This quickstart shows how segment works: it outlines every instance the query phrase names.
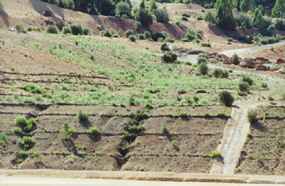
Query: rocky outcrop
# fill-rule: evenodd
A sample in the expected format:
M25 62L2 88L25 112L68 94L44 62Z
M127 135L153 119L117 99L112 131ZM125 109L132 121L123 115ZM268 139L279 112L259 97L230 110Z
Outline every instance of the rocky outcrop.
M51 11L47 10L46 9L43 13L43 16L50 17L51 17L52 13L51 15Z
M269 69L265 66L266 65L261 64L259 64L255 66L255 69L258 70L265 71Z
M256 59L246 58L239 64L241 67L248 68L255 68L255 67L257 64L255 60Z
M278 58L276 62L278 65L285 65L285 59Z

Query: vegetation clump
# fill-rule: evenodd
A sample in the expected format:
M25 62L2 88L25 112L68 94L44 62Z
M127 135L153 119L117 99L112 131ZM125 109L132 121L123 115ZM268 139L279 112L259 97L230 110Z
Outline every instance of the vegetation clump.
M256 123L257 121L258 123L258 114L256 110L257 109L249 109L247 115L248 121L252 124Z
M165 43L164 42L161 46L161 50L164 51L170 51L170 50L167 44Z
M221 152L220 152L216 150L215 150L211 152L210 157L213 158L218 157L222 157L222 156Z
M99 129L97 127L94 127L90 128L88 131L87 129L87 133L94 135L98 134L99 133Z
M78 118L80 122L85 122L89 120L89 115L87 113L83 113L83 111L79 110L77 114L77 118Z
M232 94L230 92L226 91L223 91L219 93L219 99L222 104L228 107L232 106L233 102L234 102L234 98Z
M208 70L209 70L207 63L202 62L204 63L199 64L198 68L200 73L203 75L204 75L208 74Z
M7 143L7 135L6 137L5 133L1 132L0 135L0 146L5 146Z
M166 63L174 63L177 59L177 54L171 51L168 51L170 52L166 52L162 57L162 60Z
M50 34L58 34L58 30L56 26L54 25L48 25L46 28L46 32Z
M37 121L33 118L30 118L28 121L27 118L24 116L18 116L18 118L17 116L15 120L16 124L17 124L21 126L23 131L26 132L31 132L33 127L36 122ZM17 129L18 131L20 130L18 129Z

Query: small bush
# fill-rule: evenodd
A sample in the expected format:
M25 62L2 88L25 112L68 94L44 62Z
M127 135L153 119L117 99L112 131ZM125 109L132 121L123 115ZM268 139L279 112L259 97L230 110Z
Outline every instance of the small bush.
M15 127L15 129L14 127L12 131L15 133L22 133L22 129L19 127Z
M22 143L25 144L31 145L35 143L35 140L31 137L27 136L23 136L23 140Z
M207 63L202 63L200 64L199 64L198 68L200 73L203 75L209 74L208 73L208 69L209 71Z
M250 85L253 85L254 81L248 76L244 75L242 78L242 81L246 82Z
M82 31L82 34L85 35L92 35L90 29L85 27L84 27Z
M239 83L238 87L239 85L239 90L242 92L248 92L249 90L249 84L245 82L243 82Z
M161 50L164 51L170 51L170 50L167 44L165 43L164 42L161 46Z
M201 46L204 47L211 47L211 45L208 41L208 43L201 43Z
M25 116L18 116L20 117L16 117L15 122L23 128L23 131L27 132L31 132L33 127L36 122L37 121L33 118L30 118L28 121Z
M285 31L285 19L277 19L274 24L274 28L277 30L280 30Z
M190 18L190 14L188 12L184 12L184 14L183 12L181 16L187 17Z
M25 29L23 25L21 24L17 24L14 26L17 31L24 31Z
M79 112L78 110L77 117L78 118L80 122L84 122L89 120L89 115L85 113L84 113L80 110Z
M112 37L113 35L111 31L107 30L104 30L100 32L100 35L104 37Z
M174 39L170 38L171 37L166 37L164 41L170 43L174 43Z
M177 54L171 51L170 52L166 52L162 57L162 60L167 63L172 63L176 61L177 59Z
M62 30L62 34L72 34L71 28L68 26L64 26Z
M200 65L202 63L207 63L208 62L207 58L203 57L199 57L198 60L197 64Z
M228 107L232 106L233 102L234 102L234 98L230 92L226 91L223 91L219 93L219 99L222 104Z
M129 38L129 36L134 35L134 31L129 29L130 30L125 31L125 34L126 38Z
M218 157L222 157L222 156L221 152L220 152L216 150L215 150L211 152L210 157L213 158Z
M62 127L61 131L60 132L60 138L63 140L70 140L71 138L72 134L77 132L76 129L70 127L68 123L66 122L65 122Z
M5 133L1 132L0 135L0 146L5 146L7 143L7 135L6 137Z
M136 13L135 17L137 21L139 21L142 25L147 26L151 25L153 23L153 19L151 13L147 10L149 9L145 9L139 8L136 12Z
M29 26L27 29L27 31L32 32L41 32L41 29L38 27Z
M240 62L239 59L238 55L235 53L232 57L233 62L235 65L239 65Z
M224 111L220 111L217 116L220 117L228 117L227 113Z
M203 16L198 16L197 18L198 22L199 20L203 20L204 19Z
M143 132L145 130L143 126L141 125L133 125L129 127L128 130L128 131L132 133L139 134Z
M73 24L72 24L69 26L73 35L81 35L83 32L83 26L82 28L81 24L75 23Z
M142 24L140 22L136 21L134 25L135 29L138 30L142 28Z
M247 115L248 121L252 124L258 122L258 114L256 110L254 109L249 109Z
M213 76L217 78L228 78L229 74L227 70L218 69L214 69Z
M134 35L130 35L128 38L130 41L135 42L136 41L136 37Z
M46 32L50 34L58 34L58 31L56 26L52 25L48 25L46 28Z
M154 14L155 14L157 21L158 22L164 23L168 23L169 21L169 15L166 9L167 8L162 8L164 9L160 9L156 10Z
M94 127L90 128L88 131L87 129L87 133L92 134L94 135L99 133L99 129L97 127Z
M146 31L144 33L145 38L148 39L152 39L152 36L150 32Z
M138 40L145 40L146 39L144 35L145 34L137 34L136 37Z
M181 19L181 20L186 21L188 21L188 18L186 16L182 16Z

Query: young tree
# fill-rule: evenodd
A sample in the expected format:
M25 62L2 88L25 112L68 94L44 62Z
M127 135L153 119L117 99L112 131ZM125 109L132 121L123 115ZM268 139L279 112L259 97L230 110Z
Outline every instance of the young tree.
M276 17L283 18L285 17L285 0L276 0L276 2L274 8L272 10L272 16Z
M136 20L140 22L142 25L147 26L151 25L153 22L152 16L149 11L145 6L145 4L144 0L142 0L139 5L139 7L135 12L135 16Z
M257 28L259 30L264 30L266 25L265 24L265 20L262 14L262 13L261 9L257 8L256 8L254 12L253 19L253 27Z
M158 8L156 4L156 0L150 0L149 4L149 8L150 12L154 13L157 9Z
M156 16L157 22L166 23L170 22L169 21L169 15L166 8L164 7L163 9L159 9L154 12L155 16Z
M241 0L240 5L240 7L241 11L246 12L248 12L250 10L254 10L255 6L255 0Z
M119 2L116 6L115 12L116 14L117 15L121 17L124 15L129 16L131 15L131 9L129 4L125 2Z
M208 11L205 16L204 19L205 21L210 23L215 24L216 23L216 19L214 15L211 11Z
M232 30L236 28L236 25L235 20L234 20L232 11L233 7L233 2L230 0L217 0L215 6L215 7L217 11L216 20L217 18L217 24L222 27L227 29L231 29Z

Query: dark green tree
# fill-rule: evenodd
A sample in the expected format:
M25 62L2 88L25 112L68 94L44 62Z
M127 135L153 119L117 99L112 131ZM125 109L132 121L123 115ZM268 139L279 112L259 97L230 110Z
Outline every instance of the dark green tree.
M217 0L215 6L215 7L217 11L216 19L217 21L217 25L221 26L220 27L232 30L236 28L236 24L234 19L233 16L233 11L232 13L233 6L233 2L230 0Z
M240 5L240 7L241 11L246 12L248 12L250 10L254 10L255 8L255 0L241 0Z
M285 17L285 0L276 0L276 2L274 8L272 10L272 16L276 17L283 18Z
M253 15L253 27L257 28L259 30L264 30L266 25L265 22L265 20L262 14L262 10L260 8L256 8Z
M150 12L154 13L157 9L158 8L156 4L156 0L150 0L149 4L149 8Z

